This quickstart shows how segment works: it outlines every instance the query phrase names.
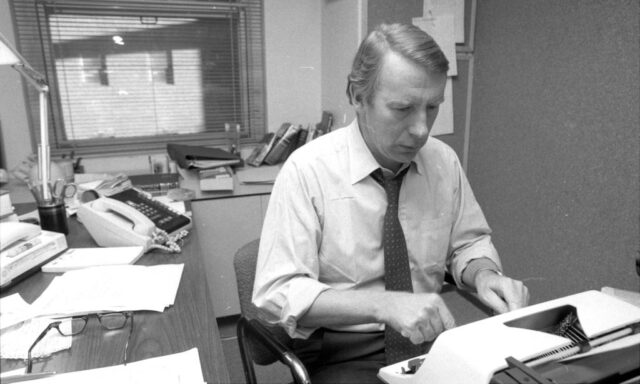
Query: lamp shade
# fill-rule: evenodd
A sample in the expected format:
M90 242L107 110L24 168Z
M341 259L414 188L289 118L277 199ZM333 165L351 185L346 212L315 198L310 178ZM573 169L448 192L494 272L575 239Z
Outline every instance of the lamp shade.
M21 62L21 58L19 54L11 48L11 46L6 39L1 33L0 36L0 65L12 65L17 64Z

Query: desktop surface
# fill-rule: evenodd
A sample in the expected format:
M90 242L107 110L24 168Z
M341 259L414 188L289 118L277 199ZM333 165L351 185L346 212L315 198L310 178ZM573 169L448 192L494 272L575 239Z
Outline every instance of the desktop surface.
M185 266L174 304L163 312L139 311L134 312L134 328L129 344L127 361L131 362L185 351L197 347L205 381L209 383L226 383L230 381L207 283L197 239L195 227L184 241L181 254L174 254L151 252L143 256L136 264L141 265L175 264L184 262ZM73 337L71 348L34 362L32 373L50 371L61 373L121 364L129 329L105 332L94 317L90 318L84 333ZM57 274L38 272L2 293L2 298L18 292L27 303L32 303L46 288ZM70 248L97 247L89 234L76 219L71 218L69 224L70 232L66 239ZM25 361L1 359L0 370L4 372L25 367Z

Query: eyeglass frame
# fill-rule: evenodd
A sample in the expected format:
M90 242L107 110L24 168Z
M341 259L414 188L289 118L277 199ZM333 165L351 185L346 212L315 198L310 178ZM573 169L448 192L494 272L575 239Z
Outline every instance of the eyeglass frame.
M61 318L48 324L48 325L39 335L32 344L28 350L26 374L31 374L33 362L32 355L32 351L35 347L48 333L52 328L56 329L60 335L67 337L68 336L75 336L81 334L85 329L90 316L96 316L103 329L110 331L123 329L126 325L128 320L130 319L130 326L128 335L124 350L123 364L126 365L128 354L128 349L134 326L134 318L133 311L126 311L124 312L113 312L93 313L65 318ZM72 320L74 319L83 319L84 323L79 331L68 333L63 333L59 327L62 322L66 320ZM102 323L102 318L115 314L121 314L125 316L125 319L121 327L108 327Z

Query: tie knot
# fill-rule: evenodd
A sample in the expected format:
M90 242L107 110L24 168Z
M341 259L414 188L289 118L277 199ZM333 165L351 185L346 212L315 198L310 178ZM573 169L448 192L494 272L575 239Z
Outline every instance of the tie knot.
M387 193L391 192L397 192L400 188L403 179L408 170L409 167L405 167L401 172L396 175L388 175L387 177L381 168L376 169L375 171L371 173L372 177L384 188Z

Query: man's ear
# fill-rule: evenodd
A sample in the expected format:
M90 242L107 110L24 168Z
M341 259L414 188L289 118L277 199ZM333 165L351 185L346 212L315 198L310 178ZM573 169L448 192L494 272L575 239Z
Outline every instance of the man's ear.
M350 83L348 87L349 96L350 102L353 106L357 108L362 106L362 96L361 94L357 94L355 93L353 88L353 84Z

